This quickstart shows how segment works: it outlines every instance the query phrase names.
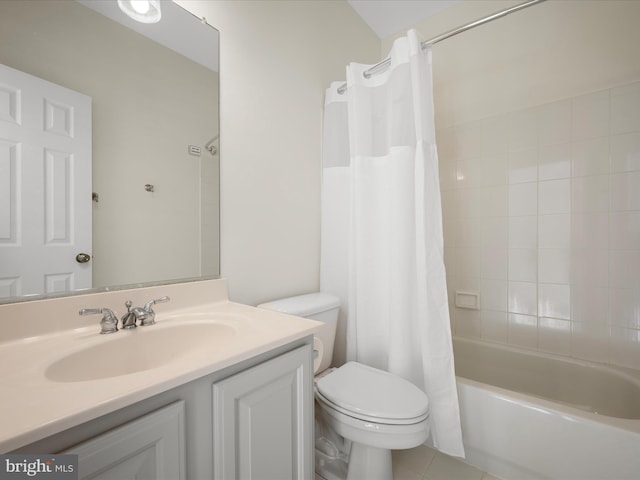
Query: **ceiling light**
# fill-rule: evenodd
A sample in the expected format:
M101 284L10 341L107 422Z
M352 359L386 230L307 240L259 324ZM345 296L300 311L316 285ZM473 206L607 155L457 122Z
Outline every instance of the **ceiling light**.
M139 22L146 23L156 23L160 21L161 17L161 8L159 0L118 0L118 5L121 10L131 18Z

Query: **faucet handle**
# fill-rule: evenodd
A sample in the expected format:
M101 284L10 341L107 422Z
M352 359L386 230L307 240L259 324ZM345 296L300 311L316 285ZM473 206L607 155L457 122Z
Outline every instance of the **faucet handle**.
M171 298L167 296L164 296L157 299L152 300L145 304L144 309L146 311L147 315L143 318L141 322L141 326L146 326L155 324L155 313L152 308L154 304L168 302Z
M133 304L131 300L126 300L125 305L128 311L121 317L122 327L124 329L131 329L136 328L137 324L136 324L141 308L137 307L133 309L131 308Z
M107 308L99 308L95 309L81 309L78 314L82 316L86 315L99 314L103 314L103 316L100 323L101 327L101 334L115 333L119 330L117 326L118 320L115 314L111 309Z

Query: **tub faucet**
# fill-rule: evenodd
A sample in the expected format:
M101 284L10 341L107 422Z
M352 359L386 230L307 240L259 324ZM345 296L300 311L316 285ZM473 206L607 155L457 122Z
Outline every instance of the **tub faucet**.
M117 326L118 320L116 316L112 310L108 308L100 308L98 309L82 309L79 311L79 315L103 314L100 324L101 328L101 334L105 334L114 333L118 331L118 327Z
M122 317L122 328L127 329L135 328L139 322L139 326L146 326L155 324L155 313L152 308L153 304L165 302L171 300L167 295L163 297L150 301L143 307L137 307L131 308L132 303L129 299L125 304L127 311Z

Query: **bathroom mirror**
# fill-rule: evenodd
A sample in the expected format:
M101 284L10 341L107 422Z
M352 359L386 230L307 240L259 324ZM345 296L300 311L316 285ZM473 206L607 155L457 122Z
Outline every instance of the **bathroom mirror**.
M156 24L141 24L122 15L115 0L1 0L0 5L0 63L31 80L87 98L91 109L84 117L72 103L44 100L48 116L42 121L56 134L75 138L88 129L89 155L68 153L65 146L41 147L35 162L43 172L32 174L24 165L27 149L0 130L0 303L215 277L219 275L219 113L218 31L171 1L162 0L162 20ZM27 98L27 89L14 89L0 78L0 127ZM49 252L45 256L29 251L21 258L20 247L29 243L29 219L38 222L37 243L43 237ZM86 157L92 168L82 181L79 166ZM75 182L81 184L78 191L69 186ZM85 220L79 212L83 209L89 212ZM59 266L61 257L71 266ZM149 36L172 44L165 46ZM33 268L45 271L31 275ZM65 248L79 240L84 243ZM30 274L36 281L26 280Z

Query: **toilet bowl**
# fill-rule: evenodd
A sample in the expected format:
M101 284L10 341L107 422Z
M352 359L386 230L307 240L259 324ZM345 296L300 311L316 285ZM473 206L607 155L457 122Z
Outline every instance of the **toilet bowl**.
M316 353L323 358L315 358L314 369L316 374L315 391L317 421L328 426L350 444L345 480L392 480L391 450L412 448L423 444L429 436L429 422L428 399L425 393L408 381L388 372L355 362L349 362L338 368L326 370L330 366L340 301L336 296L320 293L314 293L271 302L258 306L325 322L325 328L317 334L314 342ZM339 479L332 471L323 472L323 463L316 462L316 474L328 480ZM322 436L323 443L328 440Z
M347 475L347 480L358 479L387 480L392 478L391 450L413 448L425 442L429 434L428 403L426 395L411 383L393 374L355 362L349 362L318 380L315 387L319 415L340 435L352 442Z

